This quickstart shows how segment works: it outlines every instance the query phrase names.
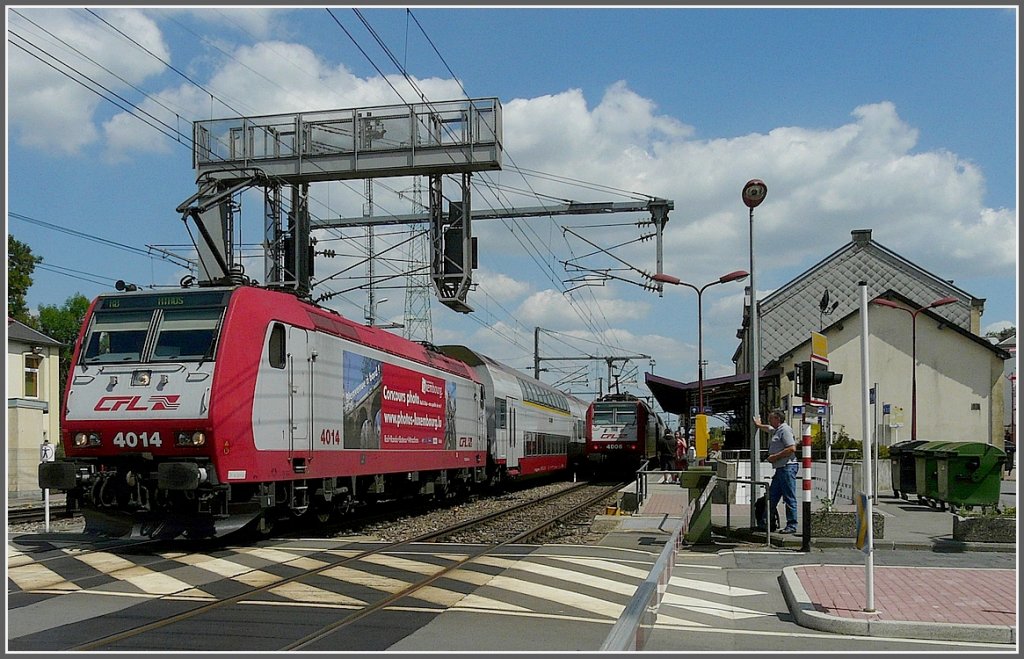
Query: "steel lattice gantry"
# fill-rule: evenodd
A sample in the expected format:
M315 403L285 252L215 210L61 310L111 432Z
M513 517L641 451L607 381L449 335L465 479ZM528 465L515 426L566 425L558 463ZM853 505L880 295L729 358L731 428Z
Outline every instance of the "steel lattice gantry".
M255 185L265 190L266 285L291 289L303 296L309 295L312 264L308 204L309 185L315 182L402 176L428 176L433 181L430 196L433 243L432 261L440 271L449 262L447 272L433 272L440 292L463 304L470 284L473 252L468 220L447 221L449 214L440 208L441 196L434 191L443 175L462 174L464 190L468 190L471 173L501 169L502 143L501 105L495 97L440 102L211 120L194 122L193 161L199 191L180 205L177 211L194 220L202 240L198 242L201 285L229 281L239 276L240 266L233 251L234 213L232 195ZM458 206L469 208L468 192ZM464 230L451 232L451 224Z

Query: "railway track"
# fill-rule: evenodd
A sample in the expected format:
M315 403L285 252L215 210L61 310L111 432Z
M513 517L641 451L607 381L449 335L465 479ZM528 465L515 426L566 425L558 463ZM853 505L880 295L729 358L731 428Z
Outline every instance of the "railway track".
M45 509L42 505L24 508L8 509L7 514L7 519L8 525L34 523L45 521ZM76 514L68 512L64 506L60 506L59 508L51 507L50 512L50 519L70 519L76 516Z
M197 633L212 619L229 615L244 604L250 606L273 598L272 591L287 587L302 588L322 583L324 579L356 567L383 555L397 555L416 546L464 537L490 537L488 541L460 547L459 557L433 567L394 592L385 593L346 614L338 609L339 617L298 638L282 638L279 650L317 650L331 647L329 639L343 629L378 613L402 599L429 588L434 583L458 570L466 568L474 561L509 545L529 542L556 524L613 496L623 485L591 485L583 483L540 500L522 503L502 511L485 515L412 537L378 545L349 556L336 556L316 567L206 604L70 648L79 651L115 650L146 645L146 638L186 638Z

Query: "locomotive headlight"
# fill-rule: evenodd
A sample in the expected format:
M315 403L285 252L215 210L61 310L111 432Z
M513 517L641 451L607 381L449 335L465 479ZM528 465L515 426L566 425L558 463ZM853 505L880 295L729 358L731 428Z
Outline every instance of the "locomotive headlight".
M205 445L206 441L206 437L204 431L195 431L191 432L187 431L181 431L176 434L176 445L184 447L188 446L197 447Z
M151 381L151 371L147 370L137 370L132 372L131 386L148 386Z
M73 442L76 447L99 446L101 442L99 434L95 432L77 432L73 438Z

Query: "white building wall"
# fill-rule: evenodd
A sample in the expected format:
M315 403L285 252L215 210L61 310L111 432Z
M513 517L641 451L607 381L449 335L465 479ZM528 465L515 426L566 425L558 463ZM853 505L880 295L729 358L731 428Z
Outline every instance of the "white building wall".
M9 495L22 495L39 493L37 473L41 445L45 436L54 446L60 442L59 425L59 354L57 346L44 346L41 354L43 360L39 370L39 396L35 398L25 398L24 370L25 355L31 353L32 346L16 341L8 341L6 358L8 407L7 418L7 478Z
M917 367L918 439L933 441L980 441L1002 447L1002 363L993 352L922 314L917 317ZM883 445L911 439L913 362L911 316L905 312L869 304L869 371L870 385L878 384L878 403L904 407L904 427L894 431L887 429L881 406L871 412L875 439ZM859 314L854 314L827 330L830 370L844 374L843 382L830 390L833 412L833 432L837 435L842 428L851 439L863 440L860 323ZM786 357L782 370L791 371L796 363L810 358L809 341ZM782 377L782 395L792 394L794 384Z

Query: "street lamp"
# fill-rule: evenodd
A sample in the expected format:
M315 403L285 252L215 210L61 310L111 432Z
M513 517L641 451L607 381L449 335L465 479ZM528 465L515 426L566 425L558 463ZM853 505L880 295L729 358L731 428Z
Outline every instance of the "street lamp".
M751 477L752 483L760 482L759 457L760 448L759 431L752 418L760 416L759 407L759 346L758 315L754 269L754 246L753 211L764 199L767 193L767 185L761 179L751 179L744 186L742 193L743 202L749 208L750 308L750 335L749 350L751 357L750 408L751 448ZM751 504L750 511L751 528L756 525L755 507ZM750 500L754 501L754 490L752 484Z
M912 411L911 440L917 440L917 396L916 373L917 364L916 351L916 319L919 313L925 310L958 302L957 298L948 296L937 299L925 306L912 310L890 300L882 298L876 298L871 301L879 305L903 311L911 315L912 321L912 357L913 361L912 378L912 399L911 403Z
M743 279L749 276L748 272L740 270L723 275L716 280L708 283L700 287L683 281L676 277L661 273L654 275L653 279L658 282L689 287L697 292L698 312L698 370L699 414L704 414L703 383L703 377L704 363L702 355L702 295L705 289L714 285Z

